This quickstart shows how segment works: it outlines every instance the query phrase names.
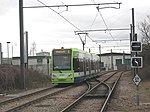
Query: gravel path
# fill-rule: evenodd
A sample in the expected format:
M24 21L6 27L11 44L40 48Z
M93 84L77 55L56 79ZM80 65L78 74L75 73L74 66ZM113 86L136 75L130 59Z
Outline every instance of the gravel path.
M61 110L72 102L82 94L84 93L87 88L87 85L83 85L81 86L77 86L75 87L60 93L56 95L46 99L40 102L37 102L37 103L30 106L25 109L21 110L21 112L60 112L60 110Z
M139 95L140 103L139 101L140 105L138 106L137 107L136 98L136 86L134 82L133 81L133 77L130 72L126 73L125 73L121 79L118 87L116 90L115 94L112 99L107 111L108 112L150 112L150 81L142 81L139 86Z

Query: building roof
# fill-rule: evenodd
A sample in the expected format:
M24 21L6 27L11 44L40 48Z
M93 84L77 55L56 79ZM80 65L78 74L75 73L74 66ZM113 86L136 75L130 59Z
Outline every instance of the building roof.
M130 56L132 54L126 53L117 53L114 52L110 53L105 53L101 54L101 56L111 56L111 55L115 56L126 55ZM100 55L99 53L98 56L100 56Z
M28 56L28 59L33 59L46 58L50 58L50 56ZM16 59L20 59L20 57L14 57L11 59L15 60Z

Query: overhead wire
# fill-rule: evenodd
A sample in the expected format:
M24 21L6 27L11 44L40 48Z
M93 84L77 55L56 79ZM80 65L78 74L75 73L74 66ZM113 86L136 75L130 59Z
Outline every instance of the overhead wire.
M75 25L62 15L50 7L49 8L46 4L39 0L37 0L37 1L51 10L57 14L61 17L71 25L75 28L80 31L83 31ZM98 11L92 23L90 28L92 28L93 25L98 15L98 12L102 18L103 21L107 29L108 29L108 27L101 13L99 12L101 11ZM86 35L91 41L95 43L95 41L88 35L90 34L86 34ZM110 32L109 30L109 33L113 39L114 39ZM93 0L94 4L96 2ZM85 33L87 32L82 32ZM61 3L62 3L62 2L61 1ZM63 2L63 4L64 4L64 3ZM97 45L97 42L96 43Z
M99 9L99 7L97 7L98 12L102 19L105 26L109 33L109 34L114 41L115 39L111 33L110 30L107 29L109 29L103 16ZM96 4L95 0L92 1ZM118 42L115 43L118 45Z
M63 4L65 3L60 0L58 1L61 2Z
M100 13L99 9L97 9L102 19L105 26L113 40L114 40L114 38L111 33L108 29L109 29L105 21L104 16L103 18L101 11Z
M94 23L95 22L98 15L98 12L97 12L92 23L90 27L90 29L93 27ZM88 33L87 37L93 42L97 44L97 42L94 42L96 41L92 39L89 35ZM85 30L85 32L86 32L86 31Z
M71 25L75 28L80 31L83 31L81 29L76 26L71 22L59 13L50 7L46 7L48 8L57 14L61 17ZM47 5L39 0L37 0L38 2L45 6L47 6ZM88 36L86 37L90 37L89 38L93 43L94 41L90 36L86 34ZM86 33L85 31L84 33ZM98 14L97 13L97 15L98 15Z
M94 22L95 22L98 15L98 12L97 12L93 21L90 27L90 30L94 24Z
M90 30L92 28L98 16L98 12L97 12L93 21L90 27ZM88 38L90 38L91 41L96 43L97 45L97 42L96 42L88 35L87 34ZM93 2L94 2L94 1L93 0Z
M80 29L67 19L59 13L53 9L49 7L46 7L56 13L60 16L70 24L75 28L80 31L82 30ZM38 2L45 6L47 6L47 5L39 0L37 0Z
M106 28L109 29L108 27L102 14L99 10L98 8L100 7L96 7L98 11L98 12L100 15ZM110 32L109 30L110 37L111 36L113 39L114 41L114 38ZM91 0L95 3L96 4L95 0Z
M110 30L107 29L109 29L102 14L99 9L99 7L96 7L98 12L102 19L104 24L109 33L109 34L113 40L115 40L110 31ZM96 4L95 0L92 0L94 4ZM119 44L117 43L116 41L117 45Z

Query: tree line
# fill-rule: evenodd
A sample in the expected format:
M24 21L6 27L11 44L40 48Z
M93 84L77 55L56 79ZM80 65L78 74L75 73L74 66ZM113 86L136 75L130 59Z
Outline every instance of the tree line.
M141 72L144 79L150 79L150 70L149 72L150 68L150 17L148 14L145 19L143 21L139 22L138 26L139 32L140 30L141 40L143 44L142 48L142 52L140 54L143 58L143 69L141 71L143 72Z

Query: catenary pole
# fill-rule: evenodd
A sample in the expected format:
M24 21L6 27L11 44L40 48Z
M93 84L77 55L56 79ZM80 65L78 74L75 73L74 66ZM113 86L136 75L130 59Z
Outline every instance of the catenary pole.
M134 13L134 8L132 8L132 27L133 31L132 38L133 36L132 40L134 41L137 41L137 34L135 34L135 26ZM136 105L139 106L139 85L137 83L136 88ZM138 68L134 68L134 76L138 75ZM135 52L134 55L134 57L137 57L137 52Z
M20 83L21 89L25 89L25 72L24 57L24 32L23 17L23 0L19 0L19 15L20 29Z

